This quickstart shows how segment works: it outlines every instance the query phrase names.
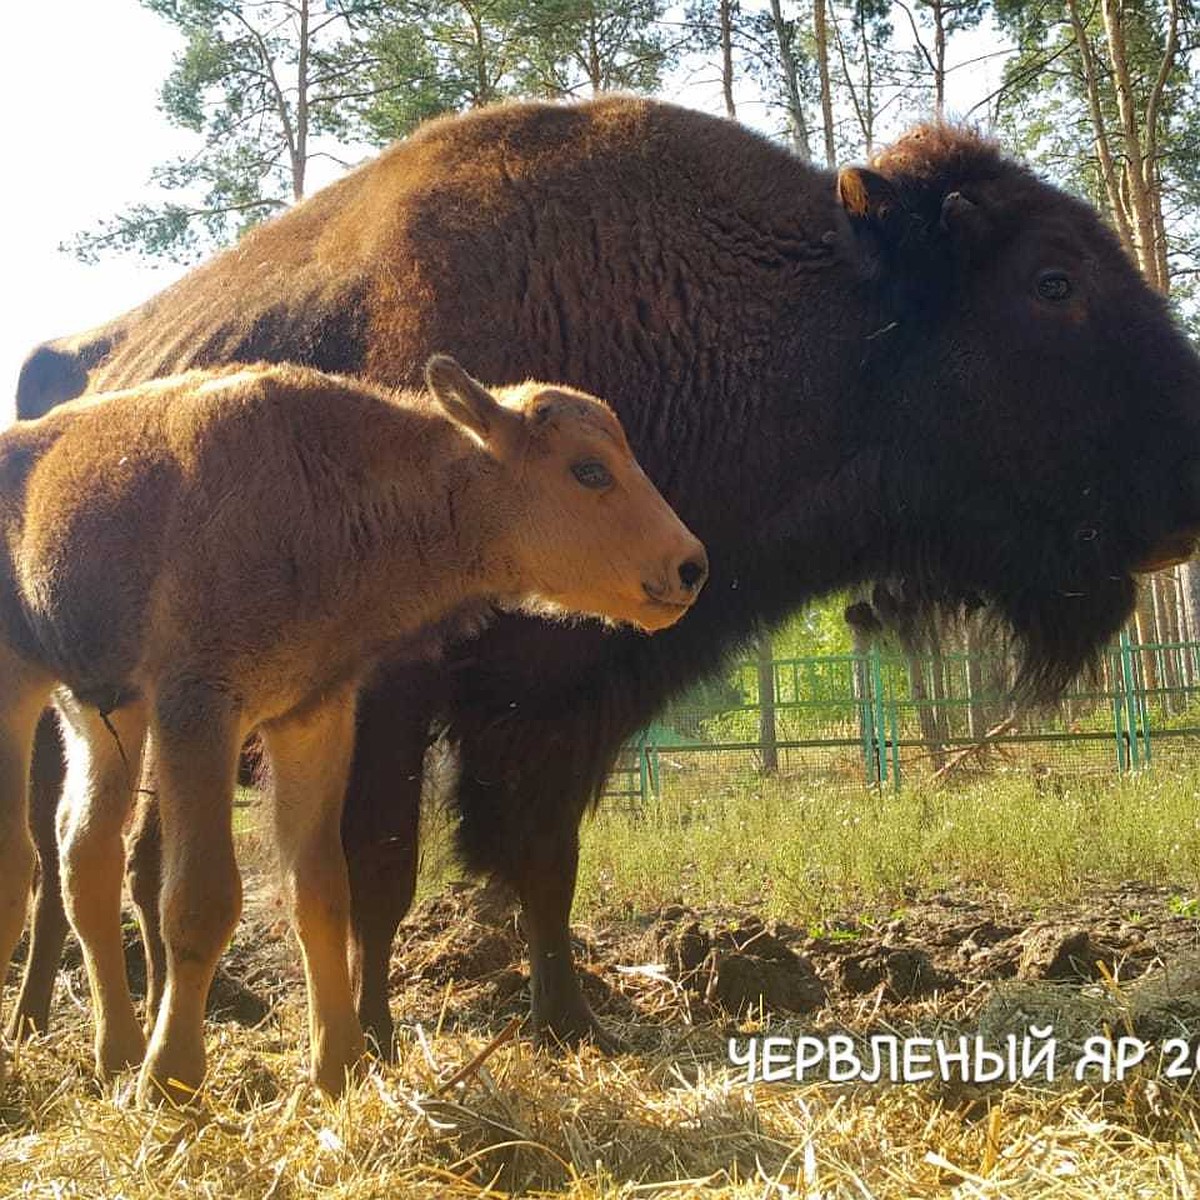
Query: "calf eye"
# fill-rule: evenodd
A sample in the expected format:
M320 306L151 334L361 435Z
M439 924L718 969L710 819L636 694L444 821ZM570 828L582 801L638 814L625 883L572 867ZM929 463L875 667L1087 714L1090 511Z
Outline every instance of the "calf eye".
M578 482L585 487L599 490L607 487L612 484L613 478L607 467L601 462L597 460L585 460L575 464L571 468L572 473Z
M1045 270L1038 276L1036 285L1039 296L1045 300L1057 302L1069 298L1072 292L1072 283L1066 273L1060 270Z

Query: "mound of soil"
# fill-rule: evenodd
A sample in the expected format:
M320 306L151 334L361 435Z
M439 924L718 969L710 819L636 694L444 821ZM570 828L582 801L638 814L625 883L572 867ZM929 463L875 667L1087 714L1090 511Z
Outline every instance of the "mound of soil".
M625 917L578 930L575 947L588 1000L603 1019L617 1027L798 1016L824 1026L851 1022L925 1020L948 1013L1005 1027L1020 1017L1032 991L1054 986L1053 996L1119 995L1123 1019L1147 1039L1179 1036L1200 1026L1200 925L1178 888L1131 882L1091 890L1085 903L1047 906L1036 912L970 886L910 897L902 908L877 921L856 912L836 915L812 930L762 919L752 911L670 905L636 920ZM390 966L393 1007L401 1022L493 1029L528 1009L528 963L514 898L493 886L456 885L419 905L402 925ZM222 965L210 1002L211 1016L255 1025L285 993L299 1000L303 984L299 953L271 888L247 888L246 916ZM135 992L145 987L140 942L130 927L126 944ZM68 951L68 993L88 994L76 948Z

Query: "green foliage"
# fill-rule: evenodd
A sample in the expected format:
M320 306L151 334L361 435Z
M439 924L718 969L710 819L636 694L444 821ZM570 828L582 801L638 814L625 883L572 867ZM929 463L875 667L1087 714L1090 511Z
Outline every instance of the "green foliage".
M597 92L611 90L652 92L661 85L663 73L688 43L685 35L669 34L662 22L666 7L664 0L542 0L525 8L526 61L516 71L517 86L529 94L567 97L583 91Z
M220 0L141 0L145 6L178 29L185 40L160 91L160 109L170 124L198 135L202 143L194 153L155 167L150 182L171 198L157 204L139 203L71 239L65 247L87 262L113 250L188 262L233 239L304 192L306 167L314 154L310 139L321 131L338 129L345 46L353 38L356 22L371 5L365 0L341 0L335 5L298 7L287 0L224 3Z
M149 9L179 29L185 41L160 92L160 109L170 123L203 139L197 152L154 168L151 181L169 198L158 204L139 203L71 239L65 247L87 262L114 250L191 262L305 193L308 164L318 155L341 161L346 143L382 144L404 136L430 117L521 95L569 96L585 90L652 91L688 42L661 23L666 0L324 0L141 0Z
M1065 0L1030 6L1020 0L995 0L995 16L1003 32L1014 40L1017 48L1006 64L1002 89L996 100L994 119L1005 143L1031 161L1039 171L1111 215L1111 208L1100 173L1094 124L1089 110L1082 59ZM1200 234L1195 215L1200 204L1200 91L1187 54L1180 53L1168 74L1157 121L1159 171L1174 297L1178 315L1187 322L1195 322L1194 286L1200 267ZM1158 76L1166 47L1167 6L1157 0L1127 0L1122 9L1134 91L1134 116L1143 135L1148 93ZM1105 57L1104 36L1099 5L1078 5L1098 72L1101 113L1119 164L1121 123L1112 74ZM1193 44L1200 31L1193 6L1181 6L1183 45Z
M754 652L742 651L720 672L694 685L666 706L659 723L687 736L714 742L749 742L758 738L758 710L745 707L758 704L757 682L750 662ZM780 713L779 738L819 736L819 725L837 730L829 736L841 736L841 727L854 720L847 664L834 662L797 677L798 682L785 686L779 700L815 706L803 712ZM852 647L851 636L842 615L846 598L837 596L809 606L770 634L766 634L774 660L850 654Z
M421 121L436 113L461 110L516 96L568 97L584 91L651 91L659 86L663 72L683 49L685 39L668 37L661 23L665 0L405 0L384 5L364 24L365 38L359 51L362 85L348 107L354 130L376 144L407 135Z

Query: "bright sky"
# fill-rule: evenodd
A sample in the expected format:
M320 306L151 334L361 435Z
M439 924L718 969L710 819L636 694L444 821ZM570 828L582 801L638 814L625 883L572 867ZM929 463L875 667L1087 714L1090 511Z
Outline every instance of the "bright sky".
M0 191L0 257L5 285L0 293L0 404L10 406L21 361L38 341L93 326L136 304L171 281L180 271L170 267L151 270L119 257L89 268L57 250L58 243L137 198L154 163L178 153L186 143L156 112L157 92L178 43L170 27L132 0L35 0L6 6L4 35L0 47L0 132L7 177Z
M5 6L3 39L0 43L0 140L6 165L0 193L0 257L5 285L0 293L0 422L7 423L21 361L39 341L95 326L132 307L169 284L182 270L171 264L151 269L132 257L112 256L91 267L57 250L59 243L146 195L150 168L193 147L192 136L171 128L157 110L157 95L179 41L170 26L132 0L26 0ZM999 65L993 60L952 74L951 108L962 113L993 87ZM719 112L719 92L712 69L701 69L682 76L669 98ZM995 48L984 35L956 40L953 49L959 62ZM754 124L763 118L748 104L741 114Z

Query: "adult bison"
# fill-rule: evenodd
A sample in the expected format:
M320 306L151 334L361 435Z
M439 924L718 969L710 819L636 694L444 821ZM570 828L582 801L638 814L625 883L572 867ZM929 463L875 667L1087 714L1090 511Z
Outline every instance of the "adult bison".
M362 700L356 763L342 830L355 888L354 932L364 1022L385 1045L391 1032L385 992L388 946L412 895L421 761L432 718L441 717L460 752L458 845L467 866L509 882L521 898L531 957L533 1014L538 1028L565 1039L599 1032L574 976L568 921L576 873L579 823L620 746L674 692L713 669L732 645L816 595L871 579L903 579L910 606L985 600L1016 636L1027 682L1050 690L1068 680L1118 628L1134 600L1133 573L1184 557L1200 519L1200 364L1093 210L1037 179L973 133L937 124L912 131L865 169L821 172L735 124L649 101L611 98L573 107L514 105L438 122L279 218L108 328L37 349L21 376L19 407L27 416L85 387L112 388L197 365L240 359L291 360L408 384L432 350L462 355L488 383L547 376L611 397L649 474L710 550L713 578L689 620L658 638L507 617L450 650L440 666L396 669Z

